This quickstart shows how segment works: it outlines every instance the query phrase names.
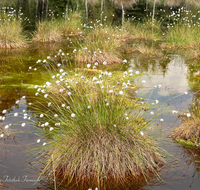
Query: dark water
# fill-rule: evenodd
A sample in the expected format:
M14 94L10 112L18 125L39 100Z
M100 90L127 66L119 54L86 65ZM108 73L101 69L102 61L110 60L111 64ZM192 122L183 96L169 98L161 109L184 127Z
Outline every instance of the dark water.
M196 61L188 61L177 54L170 54L160 58L155 58L147 59L139 55L133 55L129 56L127 65L124 67L146 73L135 82L144 87L138 90L138 95L145 97L147 100L155 103L156 99L160 103L153 105L153 109L146 112L147 118L152 116L149 111L156 111L159 107L162 112L158 115L157 120L152 127L151 131L154 137L158 142L160 146L166 150L176 158L173 160L168 159L169 165L164 166L160 173L162 181L153 178L149 183L140 189L184 189L182 190L191 189L195 190L199 189L200 181L199 179L200 155L198 151L184 148L167 137L172 131L182 123L176 114L172 114L172 110L178 110L180 113L187 112L192 103L193 99L197 96L195 93L199 87L199 80L193 77L200 69L200 64ZM30 158L28 154L22 152L27 150L36 146L36 135L27 133L34 129L30 127L23 128L23 133L19 133L22 129L21 124L24 119L8 118L16 112L24 112L29 113L28 103L29 99L21 97L30 95L34 84L40 84L47 79L48 75L42 67L34 66L38 59L44 59L48 56L54 54L61 49L65 52L71 51L66 43L61 44L55 44L47 45L37 44L25 50L0 50L0 113L5 109L10 111L5 114L1 113L0 115L6 117L5 121L0 121L0 126L3 128L6 124L19 122L19 125L11 126L9 129L17 133L7 138L0 138L0 183L8 187L0 187L0 189L22 190L23 189L53 189L55 188L44 180L41 182L37 182L39 174L40 167L36 165L36 161ZM27 69L32 66L38 69L36 71ZM20 100L20 104L16 104L16 100ZM160 120L161 118L165 120L162 123Z

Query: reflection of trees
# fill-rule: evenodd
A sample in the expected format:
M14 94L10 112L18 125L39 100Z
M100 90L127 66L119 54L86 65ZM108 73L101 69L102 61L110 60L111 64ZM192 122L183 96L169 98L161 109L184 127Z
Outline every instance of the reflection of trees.
M159 58L152 58L150 59L144 56L138 56L134 58L133 57L132 61L135 68L135 70L140 70L142 72L148 72L156 74L160 74L165 75L168 69L168 65L170 62L170 60L168 56L166 56Z

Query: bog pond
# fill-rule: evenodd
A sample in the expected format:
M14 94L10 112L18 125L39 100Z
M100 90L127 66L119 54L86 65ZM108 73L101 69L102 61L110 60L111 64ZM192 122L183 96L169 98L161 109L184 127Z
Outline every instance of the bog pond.
M174 160L169 159L169 164L162 167L160 173L161 181L153 177L148 184L144 183L137 187L131 186L126 189L141 189L148 190L152 189L159 190L171 189L194 190L198 189L200 184L199 176L200 168L200 155L198 149L185 148L172 140L168 137L174 129L181 125L181 119L178 113L187 113L195 98L198 98L199 79L194 77L200 70L200 62L196 60L187 60L177 52L169 52L159 58L145 58L138 54L129 54L126 58L128 63L119 64L114 67L115 71L119 67L125 71L131 68L134 72L139 71L142 75L134 82L140 87L137 91L138 96L151 100L158 100L160 102L154 106L152 110L146 110L147 114L150 118L156 112L158 108L161 113L154 119L157 119L148 131L157 141L161 147L174 157ZM61 49L66 53L70 51L65 44L54 45L56 44L46 45L41 44L36 46L32 46L25 50L0 50L0 110L1 116L6 118L17 112L25 112L31 114L31 110L29 110L29 105L31 101L28 97L33 93L33 89L36 84L42 84L48 77L48 73L41 67L37 67L37 71L28 67L33 67L38 59L44 60L48 56L52 56ZM38 182L37 179L40 174L39 169L40 165L36 165L36 161L31 160L29 155L23 152L37 146L37 137L33 134L27 133L32 130L31 125L23 128L20 124L24 119L13 118L0 121L1 127L11 123L20 123L12 127L12 132L16 132L9 137L0 138L0 183L4 185L0 189L20 189L54 189L54 184L48 183L44 180ZM2 110L11 110L4 114ZM178 112L172 113L173 109ZM20 103L16 104L19 99ZM26 98L21 97L26 96Z

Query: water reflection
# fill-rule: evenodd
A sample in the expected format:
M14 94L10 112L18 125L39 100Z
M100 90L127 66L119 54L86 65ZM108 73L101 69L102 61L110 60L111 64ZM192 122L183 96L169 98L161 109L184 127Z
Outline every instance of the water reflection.
M199 81L194 78L194 73L199 72L199 62L195 61L185 61L184 57L177 55L169 55L159 60L146 60L136 57L132 59L130 66L136 70L145 71L147 74L137 81L145 87L139 90L140 95L141 94L145 93L144 97L149 99L158 100L162 104L164 104L162 111L169 110L169 112L165 112L158 116L158 120L161 116L165 120L162 124L158 122L159 127L157 127L154 133L156 139L161 142L161 146L180 161L170 163L172 168L165 168L160 172L164 182L159 184L157 180L153 180L147 185L140 189L184 189L182 190L191 189L198 189L200 183L199 180L199 162L200 164L199 150L195 149L187 149L182 147L178 144L167 138L172 131L181 124L181 119L176 115L172 114L171 110L178 110L179 113L186 112L195 99L199 99ZM146 83L141 83L142 79L146 81ZM158 108L153 107L156 111ZM149 90L149 94L145 92Z

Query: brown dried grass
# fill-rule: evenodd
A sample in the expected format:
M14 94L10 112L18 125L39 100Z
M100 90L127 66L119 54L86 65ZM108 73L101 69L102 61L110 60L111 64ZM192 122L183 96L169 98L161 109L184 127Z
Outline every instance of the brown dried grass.
M193 115L192 118L190 118L184 119L184 123L179 127L173 131L173 132L170 136L170 138L172 138L176 140L180 140L179 139L195 141L194 143L196 142L200 143L200 121L198 117Z
M96 54L86 51L85 52L85 53L82 52L76 56L75 60L80 63L93 63L98 62L99 64L103 64L104 61L108 62L106 63L109 64L118 63L122 63L123 60L120 58L115 54L111 52L103 52L101 53L97 52Z

